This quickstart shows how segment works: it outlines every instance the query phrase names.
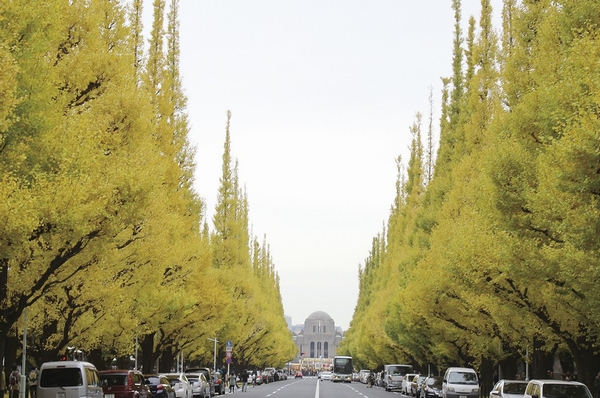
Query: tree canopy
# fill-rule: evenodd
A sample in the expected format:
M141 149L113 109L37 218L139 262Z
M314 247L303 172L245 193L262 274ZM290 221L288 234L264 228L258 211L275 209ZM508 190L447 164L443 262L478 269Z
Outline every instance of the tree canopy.
M241 366L255 364L282 365L296 353L284 320L278 281L266 239L260 244L249 233L248 199L240 192L236 174L230 174L233 186L219 201L233 201L235 214L216 209L214 232L208 227L204 202L193 189L195 151L189 140L187 104L179 71L178 0L155 0L148 48L144 48L141 1L119 2L104 0L91 2L15 1L0 4L0 217L3 221L0 230L0 355L11 363L21 353L18 342L26 318L29 337L28 360L33 366L62 356L70 345L82 350L101 368L111 365L114 357L127 368L130 356L138 351L143 369L170 369L179 358L200 364L212 363L214 345L206 339L233 340L240 348L235 362ZM224 236L219 217L235 225L235 236L226 236L233 245L224 247L218 238ZM224 346L218 358L224 362ZM224 168L232 165L224 158Z
M385 233L376 236L371 253L359 270L360 294L351 325L342 347L360 363L370 364L370 359L411 362L424 371L430 366L439 371L450 365L475 366L482 374L484 393L490 390L494 371L500 367L508 379L528 360L533 377L544 377L555 356L566 358L562 369L578 372L578 379L592 386L595 370L588 365L598 361L598 289L594 287L599 268L598 239L600 165L598 107L600 8L597 1L504 1L501 31L492 28L490 1L482 0L478 26L472 17L466 41L460 29L460 1L451 2L457 19L454 41L453 76L444 80L439 150L432 179L416 180L428 163L413 145L407 167L396 183L401 187L392 207Z

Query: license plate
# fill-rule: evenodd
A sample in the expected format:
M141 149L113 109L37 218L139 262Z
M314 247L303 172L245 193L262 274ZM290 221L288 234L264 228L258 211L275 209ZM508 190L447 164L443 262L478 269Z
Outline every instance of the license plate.
M468 398L465 396L459 396L459 398ZM113 396L113 398L114 398L114 397Z
M64 392L57 392L56 397L57 398L66 398L66 393Z
M115 395L113 394L104 394L104 398L115 398Z

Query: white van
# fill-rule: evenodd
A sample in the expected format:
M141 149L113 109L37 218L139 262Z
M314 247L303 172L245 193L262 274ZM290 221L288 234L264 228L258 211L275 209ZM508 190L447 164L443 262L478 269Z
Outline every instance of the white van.
M450 367L446 371L443 377L442 386L442 398L479 398L479 383L477 374L473 368Z
M91 363L79 361L57 361L42 364L38 379L37 394L37 398L103 398L103 391L96 367Z

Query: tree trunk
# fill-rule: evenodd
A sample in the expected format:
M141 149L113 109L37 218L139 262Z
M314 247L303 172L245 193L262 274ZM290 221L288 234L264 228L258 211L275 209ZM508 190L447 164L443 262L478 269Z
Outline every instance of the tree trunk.
M494 373L495 367L493 362L488 358L482 358L480 369L480 397L487 397L492 389L494 384Z
M533 343L533 351L531 361L531 365L529 375L529 379L543 379L548 378L548 370L553 370L554 358L554 349L552 353L545 352L541 349L543 345L543 341L539 340L536 338Z
M158 358L159 354L154 352L154 337L157 332L152 332L154 333L147 334L143 336L139 343L141 351L142 360L141 364L142 368L145 373L155 372L159 373L159 369L155 369L156 361ZM164 371L164 369L160 369L160 371Z

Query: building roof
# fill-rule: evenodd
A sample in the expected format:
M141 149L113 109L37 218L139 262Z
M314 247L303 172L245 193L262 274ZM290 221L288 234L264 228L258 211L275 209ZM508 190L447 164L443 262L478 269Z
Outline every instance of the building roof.
M308 316L307 320L333 320L333 319L330 315L323 311L316 311L314 312Z

